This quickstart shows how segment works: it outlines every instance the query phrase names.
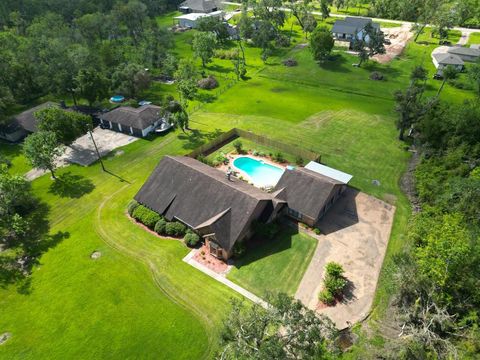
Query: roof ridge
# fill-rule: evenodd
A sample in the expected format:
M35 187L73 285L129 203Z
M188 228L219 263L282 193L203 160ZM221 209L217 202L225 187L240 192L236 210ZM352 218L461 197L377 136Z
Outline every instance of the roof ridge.
M217 181L217 182L234 190L257 200L272 200L273 198L270 194L263 191L257 188L252 185L243 183L242 180L238 179L238 182L232 183L225 180L221 171L208 165L201 162L193 158L185 156L172 156L166 155L166 157L170 158L175 161L194 170L199 170L194 166L197 164L205 168L211 171L211 173L201 172L201 174ZM243 186L247 185L251 191L244 191L234 184L239 184L239 186ZM212 176L213 171L217 173L219 177ZM184 159L188 161L186 162L182 161L179 161L179 159ZM257 194L260 196L255 196L252 192ZM187 162L194 161L196 164Z

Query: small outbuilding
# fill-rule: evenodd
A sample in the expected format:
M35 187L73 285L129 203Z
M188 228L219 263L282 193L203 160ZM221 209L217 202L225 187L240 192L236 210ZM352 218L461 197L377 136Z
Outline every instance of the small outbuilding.
M125 106L119 107L100 116L100 123L112 130L128 134L139 137L145 137L157 127L162 120L161 109L159 106L151 105L146 105L136 108Z
M364 29L369 23L376 31L380 31L380 24L373 22L371 18L353 17L347 17L343 19L336 20L332 29L332 33L335 40L339 42L348 43L351 48L354 42L363 38ZM365 41L369 41L368 36Z

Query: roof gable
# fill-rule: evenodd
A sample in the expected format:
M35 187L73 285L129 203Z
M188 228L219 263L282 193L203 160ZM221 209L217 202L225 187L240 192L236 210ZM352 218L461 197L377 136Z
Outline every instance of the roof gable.
M15 116L14 117L15 122L21 126L21 127L30 132L34 132L38 130L37 125L38 120L36 119L34 114L38 111L50 107L58 107L58 104L49 101L34 107L23 112Z
M343 185L343 183L302 167L294 170L286 170L280 179L275 189L278 190L285 188L288 207L297 211L315 220L319 218L320 213L338 187Z

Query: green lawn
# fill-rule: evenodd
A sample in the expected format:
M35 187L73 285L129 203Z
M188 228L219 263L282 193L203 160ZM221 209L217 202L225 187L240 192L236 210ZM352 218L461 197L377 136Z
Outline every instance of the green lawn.
M283 228L280 232L273 240L262 242L249 249L243 257L235 262L234 266L227 277L252 292L261 297L266 295L266 292L284 292L293 296L295 293L306 269L315 250L317 244L316 240L303 234L298 233L296 230Z
M480 44L480 32L473 32L475 33L471 33L469 38L468 42L469 46L471 44Z
M22 175L29 171L31 167L22 152L22 146L18 144L13 144L0 140L0 154L6 159L10 162L11 166L9 167L9 171L13 174L18 174Z

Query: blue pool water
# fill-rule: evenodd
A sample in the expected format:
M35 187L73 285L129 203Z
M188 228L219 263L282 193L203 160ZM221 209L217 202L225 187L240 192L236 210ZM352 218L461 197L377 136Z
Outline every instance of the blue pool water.
M238 157L233 161L233 165L247 174L252 182L257 186L262 187L271 186L275 186L278 182L284 171L283 169L249 157Z
M123 97L125 96L118 95L114 95L116 96L112 96L110 99L112 102L119 103L123 102L125 98Z

